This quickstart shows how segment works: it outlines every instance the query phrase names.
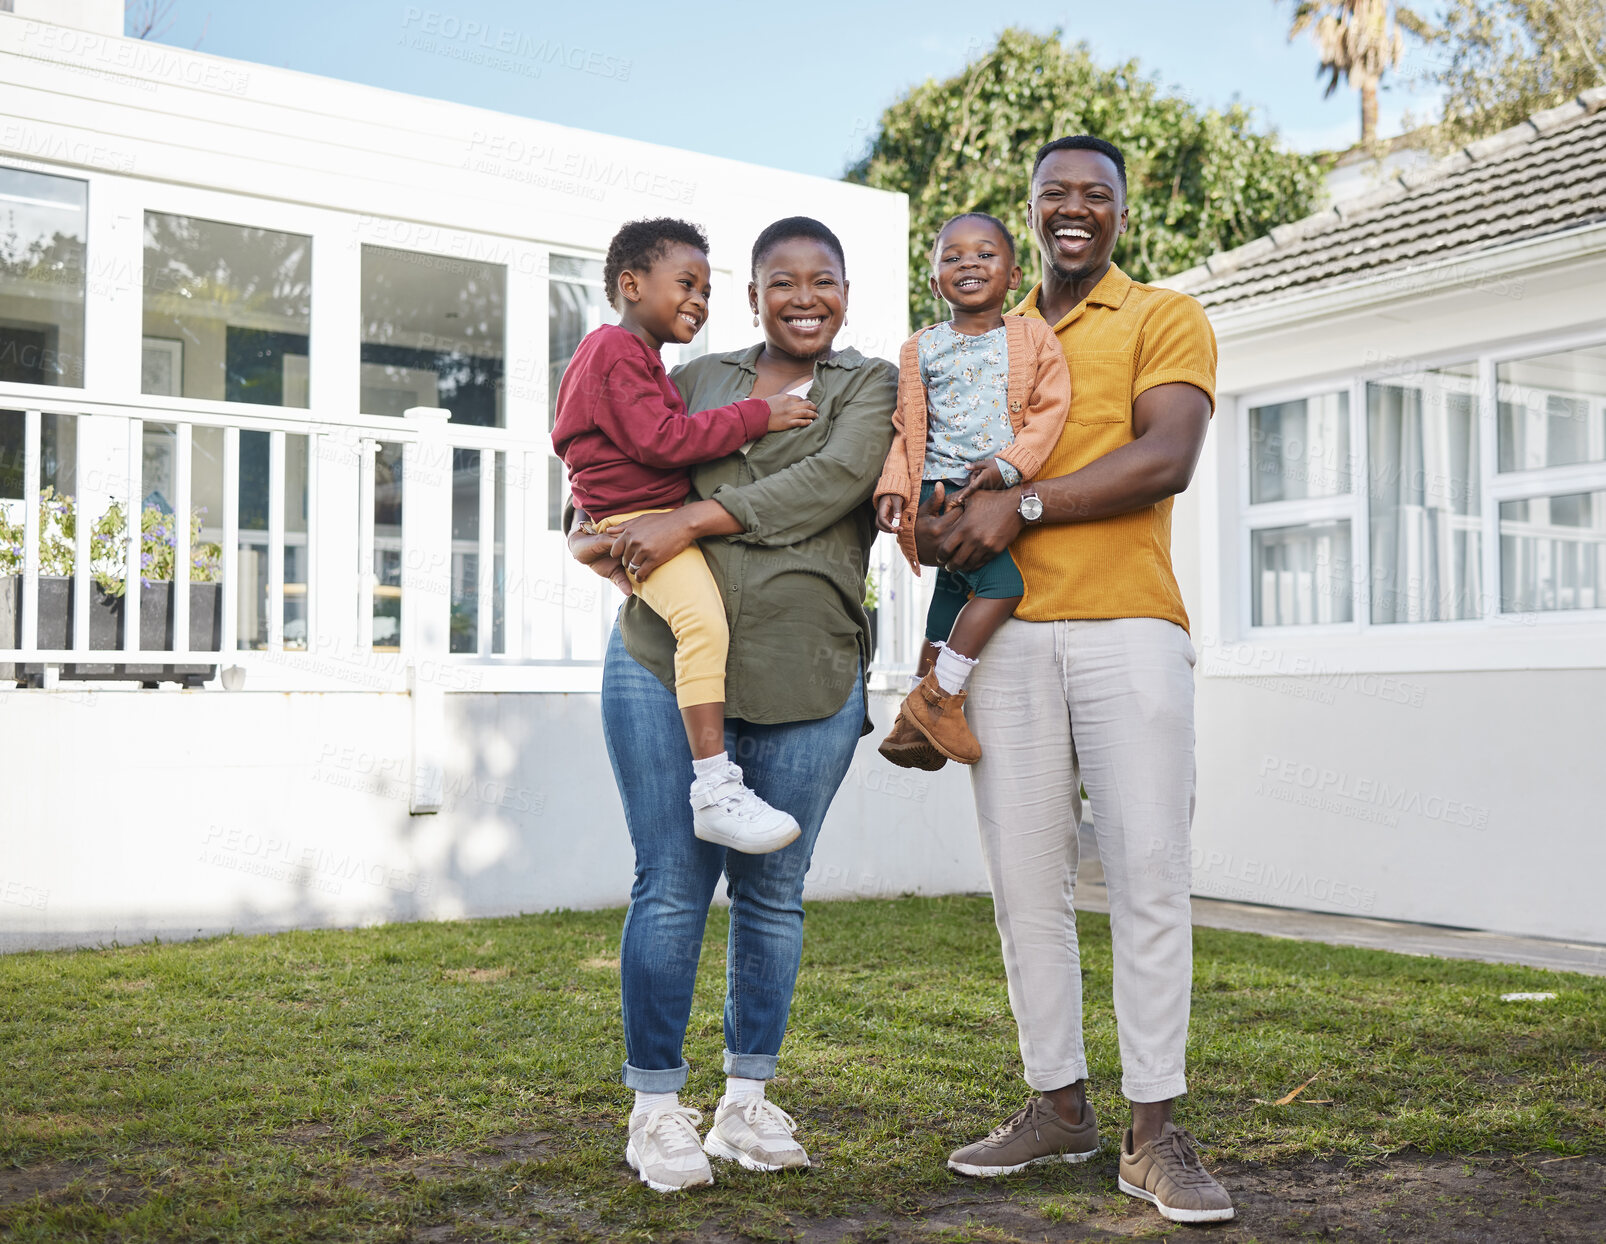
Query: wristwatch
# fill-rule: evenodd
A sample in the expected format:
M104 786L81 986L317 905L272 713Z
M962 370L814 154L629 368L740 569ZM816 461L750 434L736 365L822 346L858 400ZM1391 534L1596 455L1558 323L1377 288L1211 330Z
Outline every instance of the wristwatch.
M1026 523L1031 524L1041 521L1044 511L1044 505L1037 492L1035 485L1029 485L1021 490L1018 508L1019 514Z

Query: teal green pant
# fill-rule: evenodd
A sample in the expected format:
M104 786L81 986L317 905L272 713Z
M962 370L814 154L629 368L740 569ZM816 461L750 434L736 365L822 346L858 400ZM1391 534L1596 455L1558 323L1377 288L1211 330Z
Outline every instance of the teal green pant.
M1024 596L1024 583L1016 563L1007 549L979 568L964 572L938 569L934 594L928 609L926 637L931 642L946 641L961 610L973 595L986 599L1007 599ZM922 505L928 500L938 481L927 481L922 484L920 499ZM965 482L943 481L950 495Z

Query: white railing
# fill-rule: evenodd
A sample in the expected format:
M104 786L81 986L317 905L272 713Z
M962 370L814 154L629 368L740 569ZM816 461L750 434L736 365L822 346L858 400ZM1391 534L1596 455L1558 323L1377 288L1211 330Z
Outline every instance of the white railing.
M610 585L574 562L546 521L549 443L499 429L451 424L445 410L413 407L402 419L366 415L334 421L320 414L188 402L175 411L158 398L125 404L0 396L0 418L22 419L21 496L0 502L23 535L20 574L0 578L12 618L0 632L0 673L49 686L61 679L117 677L145 682L210 680L220 670L224 686L282 690L592 690L619 598ZM42 557L43 420L74 426L71 617L52 621L50 643L40 639ZM882 539L871 554L879 596L880 669L913 667L923 628L925 583L916 583L891 540ZM214 613L201 633L191 634L191 514L203 494L223 511L204 520L201 539L220 547ZM142 586L144 501L159 482L172 528L172 578ZM125 586L120 606L96 581L108 573L105 540L97 547L92 529L115 501L128 519L115 566ZM153 591L170 593L163 634L141 634L141 600ZM144 479L152 426L171 448L170 464ZM400 479L378 480L379 462L399 459ZM121 609L122 635L108 639L105 615ZM248 488L256 520L241 528L241 497ZM203 445L207 471L197 468L197 445Z

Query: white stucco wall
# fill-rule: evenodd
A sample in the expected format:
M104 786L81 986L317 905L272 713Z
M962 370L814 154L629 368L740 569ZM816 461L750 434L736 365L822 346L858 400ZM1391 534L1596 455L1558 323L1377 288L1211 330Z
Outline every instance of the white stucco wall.
M1368 302L1331 296L1276 311L1227 311L1214 315L1221 347L1219 412L1193 487L1176 506L1174 554L1200 655L1196 679L1199 788L1193 859L1195 893L1260 903L1555 937L1606 941L1606 905L1598 892L1606 869L1606 764L1601 763L1601 703L1606 694L1606 622L1550 616L1417 628L1399 625L1323 639L1248 634L1236 609L1237 490L1242 453L1237 396L1309 379L1419 366L1414 361L1506 342L1543 344L1559 333L1606 329L1606 259L1583 252L1555 257L1486 281L1470 268L1456 285L1429 292L1423 279L1397 279Z
M10 779L0 823L0 951L421 919L447 919L624 904L632 881L632 854L604 748L595 694L448 694L447 800L439 815L408 815L409 701L404 694L73 690L0 692L0 752ZM878 733L865 738L821 832L806 893L814 899L986 889L965 771L956 765L931 775L892 768L873 750L897 705L891 696L872 695Z
M320 619L313 651L230 654L249 672L246 691L0 690L0 950L416 918L430 919L624 903L632 860L597 721L596 606L563 619L559 603L602 598L565 589L569 564L546 526L545 470L517 472L528 546L521 574L536 640L526 655L546 655L546 632L577 631L569 664L492 658L457 679L436 671L424 682L473 689L446 695L446 807L437 816L408 815L415 707L396 677L330 679L331 653L358 627L356 542L325 540L311 594ZM664 214L689 218L708 229L715 275L707 347L726 350L754 341L745 293L749 246L762 227L783 215L816 215L843 239L852 287L849 324L835 344L889 356L907 332L905 197L835 181L120 37L120 3L28 4L0 17L0 165L88 182L84 388L0 385L4 410L68 398L95 412L80 422L80 456L125 427L120 416L182 418L186 409L230 416L245 426L284 412L192 399L141 398L142 224L148 210L297 233L313 239L309 422L342 428L358 417L362 247L394 248L506 268L506 423L487 443L511 453L547 453L549 257L601 254L623 220ZM978 889L983 883L962 772L914 776L880 763L869 739L859 755L822 837L809 892L822 896ZM325 532L356 531L357 475L331 457L313 499ZM433 54L420 50L419 85L427 87Z

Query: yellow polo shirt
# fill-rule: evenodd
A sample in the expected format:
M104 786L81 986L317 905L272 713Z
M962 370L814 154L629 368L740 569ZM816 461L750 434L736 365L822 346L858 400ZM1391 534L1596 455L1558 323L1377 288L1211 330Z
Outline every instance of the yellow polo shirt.
M1053 327L1065 354L1071 375L1072 403L1061 437L1043 466L1040 480L1069 474L1133 440L1132 407L1137 396L1159 384L1191 383L1214 400L1217 351L1214 333L1199 302L1185 294L1136 283L1113 264L1088 297ZM1170 559L1172 498L1152 506L1098 521L1028 526L1010 547L1027 589L1015 616L1034 621L1152 617L1170 620L1186 629L1188 621ZM1036 305L1041 287L1036 285L1010 313L1043 318Z

